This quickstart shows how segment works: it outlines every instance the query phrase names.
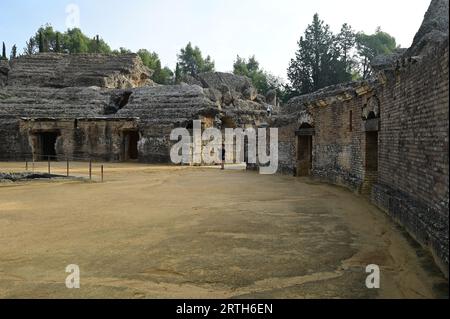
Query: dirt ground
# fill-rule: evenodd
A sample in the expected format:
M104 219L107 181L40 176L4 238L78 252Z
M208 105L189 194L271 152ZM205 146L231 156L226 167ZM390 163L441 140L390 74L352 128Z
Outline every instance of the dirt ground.
M287 176L265 176L252 172L206 168L192 168L130 164L108 164L105 168L105 183L99 183L99 166L94 166L94 181L41 181L0 183L0 298L432 298L448 296L448 286L428 255L382 212L362 198L343 188ZM371 263L381 267L381 289L367 290L365 268ZM81 273L81 289L67 289L65 267L70 264L79 265ZM0 171L24 171L24 163L0 163ZM78 163L71 168L72 172L87 175L87 163ZM53 172L65 172L65 163L54 164ZM46 171L45 163L41 163L40 169Z

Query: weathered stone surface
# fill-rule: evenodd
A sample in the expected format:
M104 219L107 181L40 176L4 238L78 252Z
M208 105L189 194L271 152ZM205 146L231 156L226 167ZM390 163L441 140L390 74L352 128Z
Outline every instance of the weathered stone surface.
M265 98L266 102L271 105L273 106L277 106L277 94L276 90L269 90L266 95Z
M386 55L382 55L376 56L373 60L371 64L372 69L376 71L392 68L395 68L398 60L402 58L402 56L406 53L407 49L399 49L395 50L392 54Z
M449 27L449 0L432 0L429 8L425 15L424 20L414 39L413 44L406 54L409 56L424 55L428 49L441 43L448 37Z
M358 96L360 96L372 91L379 84L375 81L355 81L357 82L352 82L340 84L328 87L312 93L295 97L288 101L282 109L284 113L288 114L293 113L300 112L306 109L310 106L321 106L323 107L331 105L337 102L348 101Z
M130 88L154 84L150 79L152 71L145 67L140 59L136 54L116 55L92 54L66 54L45 53L28 56L23 56L14 60L11 64L11 69L9 73L8 85L15 86L64 87L84 87L95 86L109 88Z
M9 85L0 91L0 118L41 117L66 118L87 117L95 117L103 114L105 108L108 104L109 94L107 90L96 87L74 87L57 89L53 88L37 87L28 86L26 87L13 87Z
M225 85L229 87L231 91L242 94L246 89L252 87L251 81L247 78L243 76L238 76L230 73L216 72L208 72L197 75L197 79L202 83L203 88L213 88L220 89L221 86Z
M140 88L132 90L132 94L130 97L130 102L119 111L115 116L122 117L138 117L142 120L156 122L160 124L164 123L169 124L183 122L197 118L201 114L205 114L209 113L214 117L219 111L216 104L205 95L204 91L201 87L194 85L171 85L167 86L160 86Z
M8 77L8 74L10 70L9 62L6 60L4 60L0 59L0 88L1 88L6 85Z
M25 180L45 179L62 178L66 178L63 176L50 174L40 173L0 173L0 182L13 182Z

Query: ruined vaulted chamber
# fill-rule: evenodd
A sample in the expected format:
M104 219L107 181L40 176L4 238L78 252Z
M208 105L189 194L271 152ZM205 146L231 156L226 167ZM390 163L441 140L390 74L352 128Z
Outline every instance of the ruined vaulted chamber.
M266 122L267 112L266 97L258 94L247 78L216 72L202 74L180 85L158 86L150 80L153 71L145 67L137 55L63 54L46 53L20 57L10 62L1 61L0 118L0 160L41 160L49 157L60 160L66 158L112 161L170 162L170 149L174 142L169 139L172 128L187 127L194 120L201 120L205 126L222 126L222 119L228 119L239 127L256 126ZM269 103L277 103L272 99Z

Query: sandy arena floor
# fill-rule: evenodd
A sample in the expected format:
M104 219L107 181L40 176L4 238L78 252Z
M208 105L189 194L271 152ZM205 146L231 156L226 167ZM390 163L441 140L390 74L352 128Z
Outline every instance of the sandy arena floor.
M0 183L0 298L286 298L425 298L446 297L449 286L426 254L379 210L360 197L342 188L287 176L263 176L254 172L226 171L210 168L181 168L132 164L108 164L105 168L105 183L98 183L99 166L94 167L94 182L74 181L38 181L14 183ZM365 266L375 263L381 267L381 290L368 290L365 285ZM70 264L78 264L81 271L81 289L67 289L65 267ZM24 163L0 163L0 171L24 171ZM77 163L71 170L87 176L87 163ZM66 164L58 163L53 169L63 172ZM45 171L45 162L38 169Z

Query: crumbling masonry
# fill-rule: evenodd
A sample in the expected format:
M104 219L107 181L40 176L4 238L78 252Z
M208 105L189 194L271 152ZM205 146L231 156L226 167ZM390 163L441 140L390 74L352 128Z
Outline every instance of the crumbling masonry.
M315 93L292 99L271 124L279 128L281 171L300 176L308 176L344 186L370 197L373 202L396 220L419 242L430 249L443 272L448 276L449 241L448 232L449 181L448 140L449 127L448 48L448 1L433 0L411 48L400 54L378 58L373 66L378 78L372 81L349 83L327 88Z

